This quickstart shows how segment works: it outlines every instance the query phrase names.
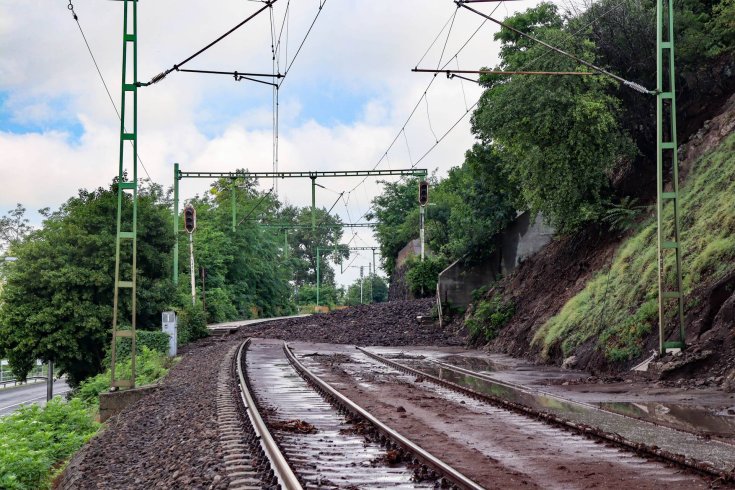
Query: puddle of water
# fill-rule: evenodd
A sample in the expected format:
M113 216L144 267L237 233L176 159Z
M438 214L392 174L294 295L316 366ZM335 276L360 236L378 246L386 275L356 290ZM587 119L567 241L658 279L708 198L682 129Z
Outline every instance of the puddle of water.
M676 404L649 402L640 403L636 402L604 402L595 404L605 410L640 419L647 420L679 429L705 434L732 437L735 433L735 416L726 414L727 411L715 412L705 407Z
M715 440L704 440L699 434L705 431L708 423L714 428L726 430L726 434L732 436L735 428L734 418L720 417L711 413L706 418L702 413L692 414L687 417L680 416L679 406L667 405L670 419L689 420L689 424L697 424L695 429L681 425L675 427L685 431L672 430L663 424L661 419L652 419L638 420L644 417L631 417L629 412L623 412L625 406L616 411L610 410L610 408L568 401L549 394L531 392L484 378L458 372L433 363L417 363L412 366L422 371L477 391L521 404L539 411L550 412L568 420L598 428L604 432L618 434L631 441L659 447L672 453L685 454L697 460L712 463L716 468L728 471L735 466L735 446ZM704 426L698 424L705 419Z
M450 355L440 358L441 361L450 364L474 371L485 372L490 372L503 369L503 367L498 365L489 359L469 356Z

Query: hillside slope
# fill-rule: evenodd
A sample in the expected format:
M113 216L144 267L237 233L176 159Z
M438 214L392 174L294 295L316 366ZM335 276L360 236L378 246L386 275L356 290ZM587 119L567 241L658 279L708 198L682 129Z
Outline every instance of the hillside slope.
M490 295L500 293L515 304L515 314L490 345L492 349L560 364L565 358L575 355L579 368L613 370L627 367L657 346L656 225L652 207L638 225L622 237L609 233L606 228L589 229L575 236L556 240L503 281ZM723 368L735 350L733 323L735 319L735 150L735 98L733 95L718 116L707 122L682 150L682 214L681 218L687 340L694 350L717 347L712 361ZM665 211L669 217L673 210L669 207ZM673 324L669 324L667 331L673 331Z

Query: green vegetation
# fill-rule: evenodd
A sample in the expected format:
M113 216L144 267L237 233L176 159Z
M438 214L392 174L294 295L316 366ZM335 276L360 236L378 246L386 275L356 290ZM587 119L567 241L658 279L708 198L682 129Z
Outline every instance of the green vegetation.
M470 343L486 342L490 341L496 337L499 330L501 329L508 323L515 313L515 305L511 302L505 302L500 294L495 294L487 299L482 299L475 303L474 310L469 318L464 322L470 333L469 340Z
M0 488L11 490L28 490L48 488L56 467L80 448L99 429L99 424L94 421L82 400L74 399L67 403L57 397L41 409L36 405L23 407L14 413L0 419Z
M163 378L179 358L170 358L165 354L142 345L136 358L136 386L142 386L151 384ZM95 406L98 402L99 393L108 390L110 385L110 369L83 381L74 393L74 397L79 399L89 406ZM125 378L129 378L131 366L130 357L122 359L116 363L116 375Z
M33 405L22 407L16 412L0 419L0 488L11 490L31 490L49 488L54 476L62 470L65 463L80 447L98 431L101 425L95 421L100 393L109 389L110 381L110 369L83 381L67 403L58 396L43 408ZM154 383L166 375L176 361L157 351L142 345L139 350L136 366L136 384L143 385ZM130 357L116 363L116 369L124 376L130 374ZM151 342L154 337L143 335L143 342Z
M360 294L361 282L359 278L352 284L348 288L345 294L344 300L344 304L350 306L361 304L377 303L386 301L388 294L388 286L384 279L374 273L362 279L362 303Z
M140 332L160 329L160 312L175 309L179 314L179 343L184 344L207 335L206 324L244 318L287 315L296 312L292 280L299 287L316 281L316 246L320 246L322 286L325 292L335 291L334 272L327 259L348 258L349 252L338 244L343 232L339 220L322 209L317 210L317 233L304 226L285 236L282 229L260 226L264 222L311 225L311 209L284 206L269 193L257 191L255 180L227 179L214 182L208 192L189 201L197 208L197 229L194 236L197 305L191 305L187 233L178 236L180 253L178 289L171 282L172 249L176 239L171 232L173 219L171 193L154 184L143 182L139 191L137 251L137 324L139 343L159 350L163 345L163 336ZM40 229L31 229L21 204L0 219L0 251L18 258L17 262L0 262L0 276L4 280L0 292L0 358L7 358L16 377L23 380L37 360L54 361L60 374L66 374L72 387L102 371L109 347L113 299L114 262L117 202L117 186L114 180L109 189L81 190L56 211L40 210L45 219ZM121 297L119 323L124 329L130 320L130 296ZM233 188L239 222L233 231L231 219ZM123 215L130 216L131 200L123 199ZM122 249L122 264L129 264L129 248ZM122 277L129 277L130 271L123 266Z
M439 273L447 266L446 262L443 258L439 257L426 256L423 262L420 257L412 256L407 262L407 267L406 280L412 293L418 297L430 297L435 295L438 277Z
M603 270L593 279L535 334L534 342L541 345L545 354L558 347L568 356L577 347L592 339L609 361L627 361L641 354L646 337L657 323L656 222L651 218L633 235L620 246L609 270ZM682 191L681 207L684 294L690 294L699 284L715 281L735 269L735 173L735 135L730 135L716 149L695 162ZM673 206L666 206L664 223L672 223ZM671 270L674 255L670 254L666 270ZM669 287L673 289L674 277L666 277Z

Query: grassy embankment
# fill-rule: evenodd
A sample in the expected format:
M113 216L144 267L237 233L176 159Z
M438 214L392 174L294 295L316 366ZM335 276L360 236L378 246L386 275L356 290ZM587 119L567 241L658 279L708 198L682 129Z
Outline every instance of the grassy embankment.
M625 362L642 354L646 339L657 324L656 218L651 215L632 236L623 242L617 251L610 268L600 271L581 292L568 301L558 314L545 323L536 333L533 342L542 346L544 356L553 348L560 346L565 356L572 355L576 347L595 338L596 346L610 362ZM735 268L735 135L730 135L714 149L697 160L681 190L681 236L683 255L682 261L684 292L686 296L685 311L695 306L697 299L690 296L694 289L705 284L711 284ZM669 204L665 209L664 223L672 223L673 205ZM667 255L666 270L671 272L674 254ZM673 273L666 278L668 284L674 284Z
M65 402L58 396L42 409L36 405L27 406L10 415L0 419L0 488L10 490L42 489L49 488L55 476L60 473L71 456L103 426L97 422L99 393L110 386L110 370L102 373L83 382L70 401ZM150 384L165 376L175 361L160 353L143 346L136 362L136 385ZM130 358L115 364L120 376L130 376Z

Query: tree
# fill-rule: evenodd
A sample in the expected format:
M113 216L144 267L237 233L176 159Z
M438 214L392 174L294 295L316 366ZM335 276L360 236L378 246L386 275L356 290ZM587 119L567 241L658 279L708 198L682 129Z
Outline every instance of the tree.
M19 259L7 267L7 279L0 302L0 356L8 359L15 374L21 379L25 377L37 359L54 362L61 373L67 373L70 384L75 385L85 378L101 371L109 342L112 316L116 224L114 218L117 208L117 185L114 181L109 189L80 190L78 196L71 198L45 220L42 228L11 244L9 252ZM140 188L138 208L138 328L159 327L160 313L174 302L173 288L168 278L170 274L169 260L173 239L170 233L170 214L163 200L160 186L151 185ZM131 296L122 294L120 298L120 321L124 324L130 318ZM123 216L132 214L131 199L123 200ZM121 264L129 264L130 249L123 246ZM129 277L130 270L123 265L122 277Z
M343 234L342 223L338 216L328 214L325 208L317 208L315 212L317 226L315 232L312 228L312 216L311 207L301 207L303 208L289 207L284 208L279 215L279 222L295 225L291 231L288 239L294 272L294 280L297 285L316 284L316 253L319 246L320 262L320 284L334 286L335 282L335 272L329 262L338 262L349 257L349 251L343 247L338 246Z
M344 305L353 306L361 304L376 303L387 301L388 291L388 286L384 279L375 274L371 274L363 279L357 278L348 288L344 298ZM361 297L361 285L362 287L362 300Z
M508 177L519 188L526 206L533 212L541 212L547 220L561 232L573 231L589 220L595 219L602 213L611 171L619 164L634 155L635 148L630 139L621 129L618 120L620 102L610 92L615 83L606 77L593 76L544 77L540 76L514 77L487 75L481 79L486 89L472 118L472 130L484 145L493 145L505 166ZM591 41L576 37L563 26L562 18L552 4L541 4L509 19L508 23L553 45L563 47L577 56L591 62L595 62L595 46ZM550 55L547 49L502 27L495 37L501 41L501 62L498 68L504 70L577 71L585 68L564 56Z
M6 215L0 218L0 254L4 254L9 246L14 244L20 241L24 238L33 230L29 224L29 220L25 216L26 210L19 202L14 209L9 211Z

